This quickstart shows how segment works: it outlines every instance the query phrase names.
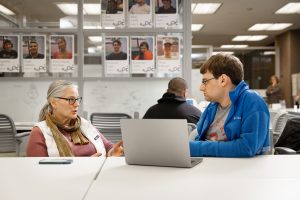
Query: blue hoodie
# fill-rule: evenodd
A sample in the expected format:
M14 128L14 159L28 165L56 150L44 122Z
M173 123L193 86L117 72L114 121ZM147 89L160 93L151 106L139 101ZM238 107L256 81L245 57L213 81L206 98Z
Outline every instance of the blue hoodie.
M270 117L268 108L263 98L254 91L249 90L248 85L242 80L229 94L232 104L224 126L225 133L227 137L227 141L205 141L206 133L214 119L219 103L211 102L205 110L200 119L197 127L198 135L194 141L190 141L190 152L193 157L211 156L224 157L249 157L264 153L270 149L269 123Z

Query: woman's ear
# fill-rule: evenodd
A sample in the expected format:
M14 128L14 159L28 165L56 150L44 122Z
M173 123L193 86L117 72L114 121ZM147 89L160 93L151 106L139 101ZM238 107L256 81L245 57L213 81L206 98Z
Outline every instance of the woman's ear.
M56 107L57 101L53 98L49 100L49 104L51 105L52 109L55 109Z

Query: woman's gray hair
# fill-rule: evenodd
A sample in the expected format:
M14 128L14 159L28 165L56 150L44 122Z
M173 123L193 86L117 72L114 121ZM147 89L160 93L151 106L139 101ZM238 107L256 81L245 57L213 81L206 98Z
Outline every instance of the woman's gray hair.
M49 87L48 89L47 96L47 103L44 105L39 114L39 121L44 121L46 117L46 116L49 112L52 113L52 107L50 103L50 100L55 97L59 97L63 96L64 92L67 87L73 87L77 88L77 85L69 81L63 80L57 80L53 82L52 82Z

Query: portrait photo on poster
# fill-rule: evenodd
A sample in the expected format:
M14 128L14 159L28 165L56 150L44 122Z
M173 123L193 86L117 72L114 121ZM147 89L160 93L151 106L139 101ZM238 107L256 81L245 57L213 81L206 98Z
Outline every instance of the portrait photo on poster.
M105 40L105 59L108 60L127 60L128 58L128 37L106 37Z
M122 14L124 10L124 1L122 0L102 0L101 2L101 6L102 14Z
M151 12L151 0L128 0L128 13L131 14L150 14Z
M155 7L155 13L158 14L176 14L177 12L177 0L156 0Z
M0 55L0 59L17 59L18 57L18 36L12 35L0 35L0 48L1 46Z
M157 36L156 42L157 48L157 60L178 60L180 55L179 50L180 50L179 45L179 39L178 37L170 36Z
M45 36L41 35L27 35L22 37L22 46L23 58L26 59L44 59L45 57Z
M132 36L131 39L131 59L134 60L153 60L153 49L154 37L150 36Z
M57 35L53 36L50 36L50 43L51 55L51 59L71 59L73 58L74 46L74 39L73 35Z

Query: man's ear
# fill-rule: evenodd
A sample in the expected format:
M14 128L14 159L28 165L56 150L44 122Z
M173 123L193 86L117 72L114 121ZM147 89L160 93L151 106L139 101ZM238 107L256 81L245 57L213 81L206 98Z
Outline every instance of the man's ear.
M186 98L188 94L188 90L184 90L183 92L182 90L182 97Z

